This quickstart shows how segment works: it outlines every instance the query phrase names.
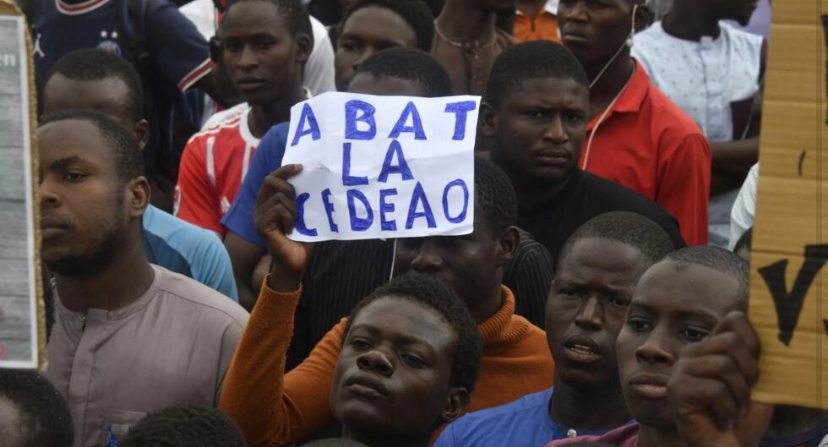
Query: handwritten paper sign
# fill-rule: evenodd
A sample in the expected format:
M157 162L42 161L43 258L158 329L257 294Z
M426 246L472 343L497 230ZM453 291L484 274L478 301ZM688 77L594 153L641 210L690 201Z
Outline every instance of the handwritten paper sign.
M828 409L828 251L828 148L828 105L826 83L826 43L828 39L828 0L788 0L774 3L773 19L764 105L757 210L751 265L750 320L761 338L760 380L754 391L753 399L776 403Z
M0 368L18 368L33 369L45 366L45 330L39 257L38 203L35 199L37 154L32 134L35 124L34 84L29 37L24 17L15 5L5 0L0 0L0 105L0 168Z
M300 241L344 240L468 234L473 230L474 181L473 154L480 97L466 96L430 98L377 96L331 92L298 104L292 107L290 129L283 164L303 164L303 172L290 180L297 192L297 222L290 238Z

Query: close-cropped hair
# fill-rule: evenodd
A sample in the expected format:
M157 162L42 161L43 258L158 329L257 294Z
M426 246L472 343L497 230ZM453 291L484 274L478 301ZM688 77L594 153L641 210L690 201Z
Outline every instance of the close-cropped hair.
M53 123L71 120L89 122L97 129L105 142L109 147L115 157L116 170L119 180L125 183L144 175L144 165L141 150L134 136L117 122L110 118L98 112L79 110L56 114L41 122L39 128Z
M465 388L470 394L475 386L482 354L483 341L476 324L465 304L447 284L430 276L414 272L410 272L393 279L388 283L378 288L356 306L348 317L343 337L343 347L354 320L362 310L378 299L387 298L409 300L433 311L449 324L453 331L452 354L452 365L450 386Z
M506 173L491 161L480 157L475 157L474 163L475 175L475 184L476 218L482 218L488 227L494 234L499 235L509 227L517 224L518 214L516 193L513 186Z
M718 271L736 280L739 284L736 298L738 302L739 310L746 310L750 286L750 270L749 263L731 251L718 247L706 245L687 247L672 252L665 258L680 264L689 264L698 265Z
M397 78L419 83L424 97L439 97L452 95L452 86L450 76L444 67L433 57L428 53L417 48L401 47L394 47L376 53L369 57L357 67L356 74L367 73L378 79L383 78Z
M135 123L143 119L143 91L141 79L134 67L124 58L108 51L97 49L80 49L68 53L59 59L49 70L42 83L43 89L47 86L52 77L57 74L74 81L89 82L112 78L120 79L128 88L131 102L130 107Z
M35 372L4 369L0 369L0 399L6 399L12 402L17 406L19 413L19 418L16 423L17 429L28 441L25 445L44 447L72 447L74 434L71 414L67 404L53 385L43 376Z
M245 441L236 423L218 409L192 405L180 405L165 408L151 413L131 428L121 443L121 447L245 447Z
M543 40L536 40L517 44L506 49L497 58L492 67L487 84L486 97L486 102L497 109L507 95L526 81L537 79L571 79L588 89L589 83L586 72L576 57L570 50L555 42Z
M675 246L663 228L648 218L636 213L624 211L616 211L602 214L591 219L582 225L571 235L562 248L559 254L559 266L578 240L592 238L605 239L622 243L633 247L649 260L651 264L656 262L675 250Z
M309 13L300 0L230 0L227 8L227 12L236 4L249 1L260 1L269 2L275 5L280 16L282 16L287 24L290 35L295 37L299 34L306 34L310 40L309 48L313 48L314 44L314 35Z

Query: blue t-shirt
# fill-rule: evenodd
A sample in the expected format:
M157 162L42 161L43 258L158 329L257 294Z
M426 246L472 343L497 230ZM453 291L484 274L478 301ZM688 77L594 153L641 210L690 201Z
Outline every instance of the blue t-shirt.
M266 177L281 166L285 152L289 127L289 122L284 122L270 128L261 140L248 168L248 172L244 179L231 207L220 222L229 230L265 250L266 248L255 230L253 219L253 214L260 188Z
M163 267L169 270L189 277L216 290L238 302L238 294L229 255L218 237L208 231L186 222L150 205L145 211L142 219L144 232L144 247L149 262Z
M542 447L553 440L582 435L601 435L608 431L573 431L570 436L570 429L556 424L549 416L549 409L553 388L528 395L507 404L467 414L447 426L432 447L500 447L504 446L527 447Z

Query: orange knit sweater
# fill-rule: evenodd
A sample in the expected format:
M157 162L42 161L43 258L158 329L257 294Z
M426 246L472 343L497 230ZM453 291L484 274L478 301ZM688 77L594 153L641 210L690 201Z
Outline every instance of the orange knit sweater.
M341 320L317 345L306 360L289 373L284 373L286 352L293 332L293 315L301 292L277 293L264 285L225 378L219 407L239 425L249 447L268 447L289 445L321 429L333 420L328 400L334 368L340 349L346 319ZM525 395L552 387L554 365L548 347L544 331L514 313L515 302L512 292L503 286L503 304L499 312L478 326L484 341L484 350L476 388L465 411L474 411L505 404Z

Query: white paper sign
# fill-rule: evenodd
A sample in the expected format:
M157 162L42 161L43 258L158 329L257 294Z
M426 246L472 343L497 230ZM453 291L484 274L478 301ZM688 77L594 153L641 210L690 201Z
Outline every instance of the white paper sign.
M480 97L460 96L436 98L377 96L329 92L296 105L291 109L291 122L283 164L303 164L304 171L289 181L296 188L297 223L289 238L300 241L346 240L470 234L473 229L474 199L474 148Z

